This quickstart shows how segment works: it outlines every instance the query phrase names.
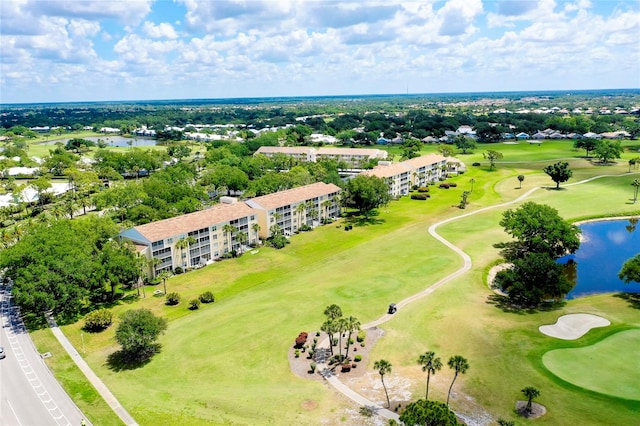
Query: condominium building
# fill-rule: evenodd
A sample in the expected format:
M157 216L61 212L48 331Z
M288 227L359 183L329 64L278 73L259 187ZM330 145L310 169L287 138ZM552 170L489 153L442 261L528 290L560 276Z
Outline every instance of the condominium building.
M148 260L150 276L155 276L163 271L172 271L177 267L185 268L202 266L231 252L241 252L249 245L257 244L260 238L269 238L276 224L286 236L296 232L304 224L314 228L322 220L339 217L340 213L339 195L341 190L338 186L321 182L255 198L247 201L239 201L232 197L222 197L220 203L208 209L134 227L120 233L120 238L131 241L135 246L137 252Z
M247 200L246 204L252 208L256 215L260 229L259 234L261 238L265 239L271 236L274 230L275 224L286 236L296 232L304 225L314 227L322 220L339 217L340 213L339 195L341 190L337 185L320 182L313 184L274 193Z
M460 161L452 157L445 157L435 154L428 154L430 155L420 156L398 163L384 162L380 162L378 166L370 170L363 171L363 174L378 177L384 179L389 186L389 192L393 197L397 197L408 194L413 185L423 186L431 182L436 182L449 173L461 171L464 166Z
M256 244L258 240L256 212L244 202L240 202L230 197L223 197L223 202L204 210L138 226L122 232L119 236L134 243L138 253L148 259L150 276L155 276L164 270L171 271L177 267L185 268L201 266L235 250L241 250L244 245Z
M254 155L260 154L272 157L278 154L291 157L301 162L315 162L325 160L334 160L344 162L351 168L361 168L372 159L383 160L387 158L387 151L377 149L343 148L327 148L323 147L319 148L305 147L287 147L263 146L258 149Z

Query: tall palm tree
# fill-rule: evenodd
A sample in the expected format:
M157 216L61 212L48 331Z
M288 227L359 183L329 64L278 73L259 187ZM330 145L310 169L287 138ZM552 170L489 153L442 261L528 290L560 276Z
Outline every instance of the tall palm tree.
M257 244L259 237L259 232L261 228L259 224L257 223L253 223L251 226L251 227L255 234L255 240Z
M526 413L530 414L532 411L532 400L540 395L540 391L536 388L531 386L528 386L524 388L520 391L528 398L527 404L525 409Z
M351 337L353 332L357 332L360 328L361 324L359 320L352 316L350 316L345 320L346 330L348 333L348 335L346 351L345 357L348 358L348 355L351 342Z
M449 368L455 370L455 374L449 389L447 399L447 407L449 404L450 394L454 383L459 373L460 374L464 374L468 370L469 366L468 361L463 357L459 355L455 355L449 359L448 364Z
M248 240L248 236L247 234L243 232L239 232L236 236L236 240L239 244L240 253L238 254L242 254L242 247L246 244Z
M392 369L391 363L386 360L382 359L374 362L374 369L377 370L381 377L381 379L387 400L387 405L390 409L390 402L387 389L384 380L384 375L390 373Z
M326 223L328 219L328 209L331 205L331 201L328 199L326 200L324 200L321 204L322 209L323 207L323 218Z
M228 248L228 252L231 252L233 249L233 233L237 231L236 227L230 224L227 224L222 227L224 233L227 237Z
M304 211L305 213L306 207L307 206L303 203L301 203L296 206L295 211L297 215L297 219L298 224L297 228L299 229L301 225L302 215Z
M178 259L178 266L182 268L183 267L185 266L183 261L184 255L184 249L188 247L189 245L188 240L187 242L186 238L182 238L175 243L175 249L180 251L180 255Z
M334 355L333 344L333 337L334 335L337 331L337 324L335 320L329 319L323 323L321 327L321 330L328 334L330 346L330 351L332 356Z
M340 306L336 305L337 304L333 304L328 306L327 306L324 311L324 315L330 320L334 320L343 316Z
M427 373L426 392L425 396L425 400L428 400L429 385L430 379L430 375L435 373L442 368L442 363L440 358L435 356L435 352L429 351L420 355L417 362L422 366L422 371L428 372Z
M640 187L640 179L634 179L631 184L634 188L634 195L633 202L636 203L638 198L638 194Z
M168 271L164 270L158 275L158 278L162 280L163 284L164 292L165 296L167 293L166 284L166 280L171 277L171 275Z

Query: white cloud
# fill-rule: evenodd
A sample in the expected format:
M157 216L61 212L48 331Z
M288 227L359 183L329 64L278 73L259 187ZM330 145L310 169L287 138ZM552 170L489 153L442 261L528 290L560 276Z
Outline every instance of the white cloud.
M174 28L171 24L167 23L161 23L157 25L151 22L146 21L143 26L143 30L145 34L152 38L163 38L174 39L178 38L178 35Z

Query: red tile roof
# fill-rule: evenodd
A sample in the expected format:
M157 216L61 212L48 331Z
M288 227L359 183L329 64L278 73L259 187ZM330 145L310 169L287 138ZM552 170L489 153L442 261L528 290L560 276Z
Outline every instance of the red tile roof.
M250 204L254 204L269 210L299 202L302 202L313 198L322 196L337 192L341 190L337 185L320 182L313 184L274 193L254 198L250 200Z

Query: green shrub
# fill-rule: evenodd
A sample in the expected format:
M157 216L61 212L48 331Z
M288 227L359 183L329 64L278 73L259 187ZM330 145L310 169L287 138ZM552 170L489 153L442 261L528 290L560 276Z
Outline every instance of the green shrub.
M215 300L215 298L212 292L211 291L207 291L203 293L199 296L199 298L200 302L205 303L213 303Z
M429 196L431 195L423 193L420 193L416 194L412 194L410 198L414 200L426 200L431 197Z
M295 358L299 358L300 354L300 350L298 349L296 349L294 355L295 353Z
M453 188L457 187L457 183L449 183L449 186Z
M349 345L350 345L354 344L354 340L353 338L349 338L348 341Z
M89 313L85 318L84 327L85 330L95 332L101 331L109 327L112 323L113 317L112 312L106 309L99 309Z
M176 292L171 292L166 295L166 304L171 306L179 304L181 300L181 296Z
M308 231L312 230L312 227L306 224L302 224L299 229L299 231Z
M428 192L429 192L429 188L427 187L421 187L417 188L417 191L421 193Z
M201 301L197 299L192 299L189 303L189 309L191 310L195 310L199 309Z
M362 355L358 354L356 356L355 354L354 361L356 362L360 362L362 359Z
M364 341L366 338L366 331L364 330L359 330L357 336L357 341L360 342L364 342Z
M182 267L177 266L179 267L174 268L174 274L179 275L177 274L182 274L184 272Z
M317 366L315 362L311 362L310 364L310 368L309 373L312 374L315 372Z

